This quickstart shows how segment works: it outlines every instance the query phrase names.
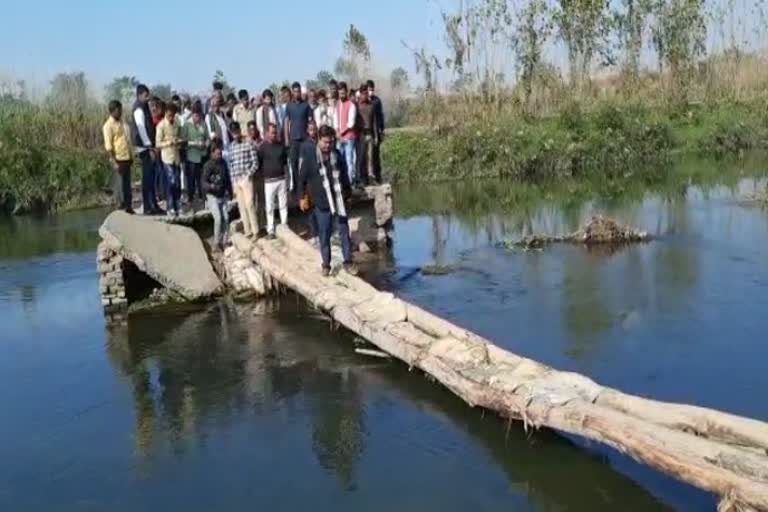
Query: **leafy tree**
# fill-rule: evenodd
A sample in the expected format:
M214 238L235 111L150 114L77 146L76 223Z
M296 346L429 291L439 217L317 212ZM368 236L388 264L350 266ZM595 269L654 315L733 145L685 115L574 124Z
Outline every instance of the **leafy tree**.
M156 84L152 86L151 85L150 90L151 94L160 98L165 101L169 101L173 95L174 91L170 84Z
M409 77L407 71L401 67L397 67L391 71L390 76L390 86L394 93L395 92L401 93L409 88Z
M222 70L216 70L213 77L212 81L219 82L223 84L223 94L226 96L231 93L235 93L235 89L234 86L230 85L226 78Z
M71 73L57 73L51 82L50 92L46 98L46 103L50 106L59 109L73 111L82 111L86 109L89 101L88 90L88 83L86 78L84 72L75 72Z
M104 99L108 101L115 99L121 101L124 106L126 106L130 104L135 95L135 91L140 82L135 76L122 76L120 77L116 77L109 83L105 86Z
M337 59L334 69L335 74L345 80L352 87L356 87L368 72L371 58L370 47L366 36L358 29L354 25L350 25L349 29L345 34L342 46L343 48L343 56Z
M553 15L559 29L560 36L565 44L568 54L570 79L573 86L582 86L589 78L592 65L596 56L601 55L605 64L610 64L612 59L608 42L612 25L608 10L609 0L558 0L558 7Z

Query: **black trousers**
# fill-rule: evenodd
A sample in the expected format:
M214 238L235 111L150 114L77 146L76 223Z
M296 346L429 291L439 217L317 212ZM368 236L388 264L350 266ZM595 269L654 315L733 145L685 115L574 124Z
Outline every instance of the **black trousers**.
M128 210L132 208L131 170L132 161L118 161L114 174L114 183L113 187L116 202L119 208L123 210Z

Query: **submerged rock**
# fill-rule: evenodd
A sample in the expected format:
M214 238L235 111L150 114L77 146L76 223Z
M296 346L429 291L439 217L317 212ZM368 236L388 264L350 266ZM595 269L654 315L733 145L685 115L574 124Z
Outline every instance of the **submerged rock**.
M446 275L457 271L461 268L457 265L445 264L432 264L426 265L420 268L421 273L425 275Z

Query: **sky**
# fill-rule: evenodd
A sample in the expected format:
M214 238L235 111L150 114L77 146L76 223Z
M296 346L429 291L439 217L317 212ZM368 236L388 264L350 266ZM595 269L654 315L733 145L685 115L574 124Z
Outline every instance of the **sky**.
M341 54L343 35L352 23L368 37L374 66L382 77L388 77L391 68L402 66L414 76L413 59L401 40L413 46L440 47L439 10L433 0L369 0L365 2L323 2L304 0L289 2L254 0L228 0L221 2L204 2L172 0L132 0L121 2L102 0L37 0L29 3L17 2L3 13L3 29L0 34L0 80L23 79L34 89L42 90L57 72L84 71L97 95L113 77L132 74L148 84L169 83L175 88L195 92L208 91L214 71L221 68L230 84L256 91L273 82L312 79L321 68L332 71L335 60ZM344 13L332 8L336 3L348 6Z

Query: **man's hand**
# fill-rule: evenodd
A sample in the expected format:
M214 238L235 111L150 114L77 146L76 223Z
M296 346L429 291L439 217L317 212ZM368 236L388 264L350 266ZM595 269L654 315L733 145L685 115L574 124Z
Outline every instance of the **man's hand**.
M150 156L151 160L155 161L157 158L157 154L155 150L155 149L150 148L149 151Z
M299 204L300 208L302 212L307 212L310 208L310 200L308 195L304 194L301 198Z
M110 160L113 170L118 171L119 167L118 163L115 158L111 158Z

